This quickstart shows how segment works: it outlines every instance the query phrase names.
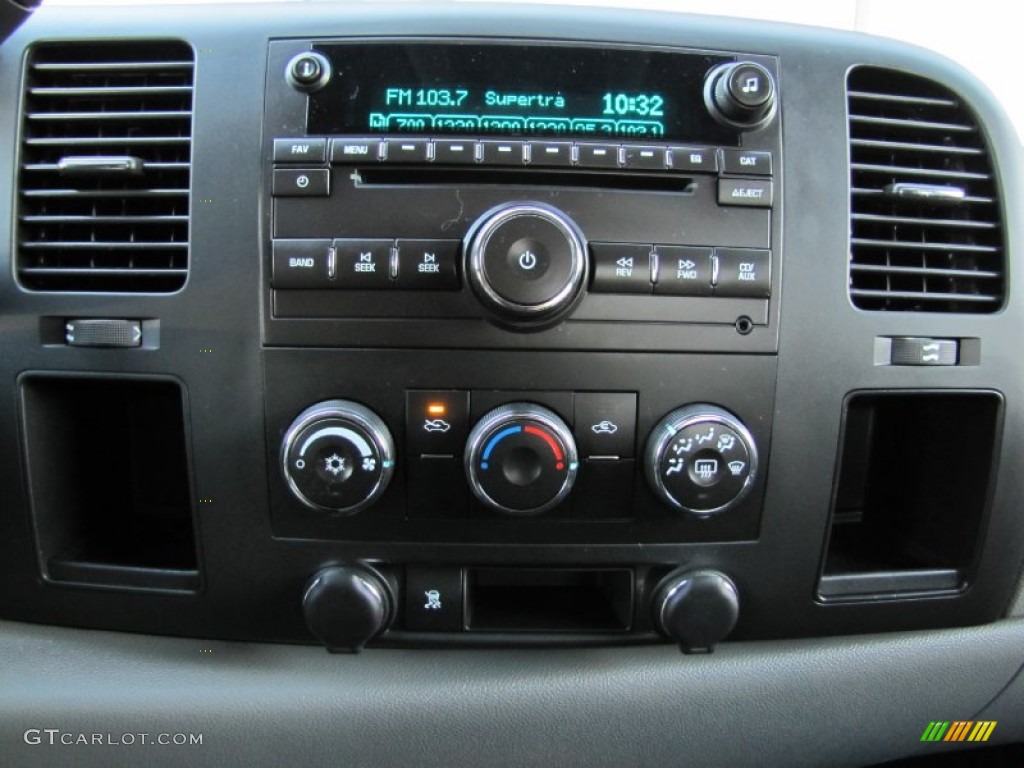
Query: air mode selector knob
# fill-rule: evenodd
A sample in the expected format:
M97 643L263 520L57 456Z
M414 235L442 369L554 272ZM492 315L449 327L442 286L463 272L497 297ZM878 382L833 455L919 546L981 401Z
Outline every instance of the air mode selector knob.
M540 327L556 321L573 309L582 295L588 269L585 241L578 228L566 214L551 206L535 202L504 204L483 214L467 234L465 274L474 292L487 311L498 321L516 327Z
M302 412L287 430L281 451L282 471L291 491L301 502L314 509L331 513L354 514L373 504L386 489L394 472L395 458L394 442L386 425L375 413L365 406L345 400L332 400L315 404Z
M747 60L714 67L706 76L704 93L706 105L714 118L719 122L743 130L753 130L767 123L773 117L776 106L776 95L774 81L770 72L759 64Z
M549 409L530 403L511 403L488 412L471 430L465 452L465 468L472 492L484 504L494 510L511 515L539 514L556 506L567 497L574 483L578 469L577 448L570 429L561 418Z
M644 470L650 487L665 504L679 510L705 516L723 512L735 506L750 492L756 478L758 459L755 442L750 432L738 418L722 408L705 404L692 404L670 412L654 427L647 440L644 457Z

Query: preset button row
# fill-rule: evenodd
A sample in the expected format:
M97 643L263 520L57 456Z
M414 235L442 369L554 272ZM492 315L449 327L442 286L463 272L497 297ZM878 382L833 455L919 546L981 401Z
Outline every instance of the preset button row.
M273 287L277 289L320 289L331 288L354 289L457 290L460 286L457 265L460 243L455 240L318 239L273 240Z
M606 243L590 243L593 260L593 278L590 290L594 292L759 298L769 298L770 292L771 251L762 249L718 248L688 246Z

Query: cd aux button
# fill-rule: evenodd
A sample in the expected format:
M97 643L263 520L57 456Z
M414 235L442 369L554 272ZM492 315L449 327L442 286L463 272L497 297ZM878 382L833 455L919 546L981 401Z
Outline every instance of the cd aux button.
M715 249L715 257L717 261L717 272L714 292L715 296L734 297L768 298L770 294L770 251L757 249L720 249Z

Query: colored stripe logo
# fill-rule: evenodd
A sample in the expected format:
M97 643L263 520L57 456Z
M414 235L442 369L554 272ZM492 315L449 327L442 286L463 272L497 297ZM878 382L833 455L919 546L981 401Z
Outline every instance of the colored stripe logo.
M988 740L995 728L997 721L930 721L919 740L923 742L936 742L940 741L951 742L984 742Z

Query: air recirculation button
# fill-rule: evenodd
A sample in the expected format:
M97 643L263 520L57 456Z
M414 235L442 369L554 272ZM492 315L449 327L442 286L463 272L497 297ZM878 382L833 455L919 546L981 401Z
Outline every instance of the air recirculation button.
M315 509L334 513L353 514L371 505L385 491L394 471L395 457L394 444L390 433L383 421L366 406L343 400L334 400L315 404L301 413L287 431L281 453L283 473L293 494L306 505Z

